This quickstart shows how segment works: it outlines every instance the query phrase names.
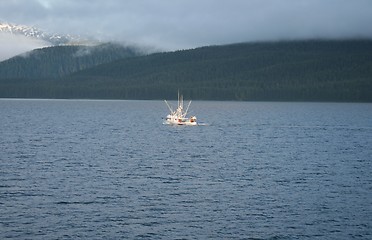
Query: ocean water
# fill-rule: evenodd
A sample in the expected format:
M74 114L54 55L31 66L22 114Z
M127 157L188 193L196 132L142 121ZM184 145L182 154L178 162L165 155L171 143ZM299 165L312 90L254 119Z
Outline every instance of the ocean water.
M162 121L168 110L163 101L99 101L77 100L19 100L1 99L0 104L0 239L372 239L372 104L352 103L284 103L262 102L212 102L194 101L191 106L192 111L205 126L192 127L163 125Z

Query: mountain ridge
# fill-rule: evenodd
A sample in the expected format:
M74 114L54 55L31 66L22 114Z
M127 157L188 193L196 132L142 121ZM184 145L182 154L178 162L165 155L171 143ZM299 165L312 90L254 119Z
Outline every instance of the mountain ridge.
M54 46L63 45L72 45L76 44L78 45L84 43L96 42L97 41L92 41L81 37L68 34L49 33L38 28L32 26L22 25L4 22L0 22L0 33L16 34L31 38L36 39L42 40L47 42Z
M66 75L57 81L51 81L47 79L41 79L31 82L26 79L4 79L0 81L0 97L79 98L128 99L172 99L179 88L187 98L203 100L235 100L258 101L347 101L372 102L372 40L364 39L360 40L316 40L244 43L204 47L193 49L159 53L118 59Z

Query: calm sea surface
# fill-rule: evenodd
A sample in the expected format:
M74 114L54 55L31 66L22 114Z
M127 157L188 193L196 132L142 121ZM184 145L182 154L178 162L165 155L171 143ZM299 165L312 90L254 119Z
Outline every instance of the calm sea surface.
M316 103L201 102L192 102L192 111L206 126L188 127L182 126L174 127L161 124L168 111L163 101L96 101L74 100L2 100L0 102L0 239L372 239L372 104Z

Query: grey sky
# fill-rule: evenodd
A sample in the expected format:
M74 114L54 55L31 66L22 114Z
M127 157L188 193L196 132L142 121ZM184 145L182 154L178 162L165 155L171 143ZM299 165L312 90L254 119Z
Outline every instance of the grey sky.
M31 25L52 32L77 34L91 36L104 40L113 40L130 43L143 44L169 50L198 47L199 46L251 41L314 38L331 38L372 37L372 0L0 0L0 21L4 21L17 24Z

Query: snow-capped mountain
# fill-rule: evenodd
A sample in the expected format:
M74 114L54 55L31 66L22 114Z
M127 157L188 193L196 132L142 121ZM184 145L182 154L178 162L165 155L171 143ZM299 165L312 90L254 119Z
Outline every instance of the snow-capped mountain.
M53 34L48 33L37 28L24 25L19 25L8 23L1 23L0 21L0 33L6 33L10 34L21 35L31 38L41 40L48 42L52 45L63 45L87 43L88 40L82 38L78 36L69 35Z

